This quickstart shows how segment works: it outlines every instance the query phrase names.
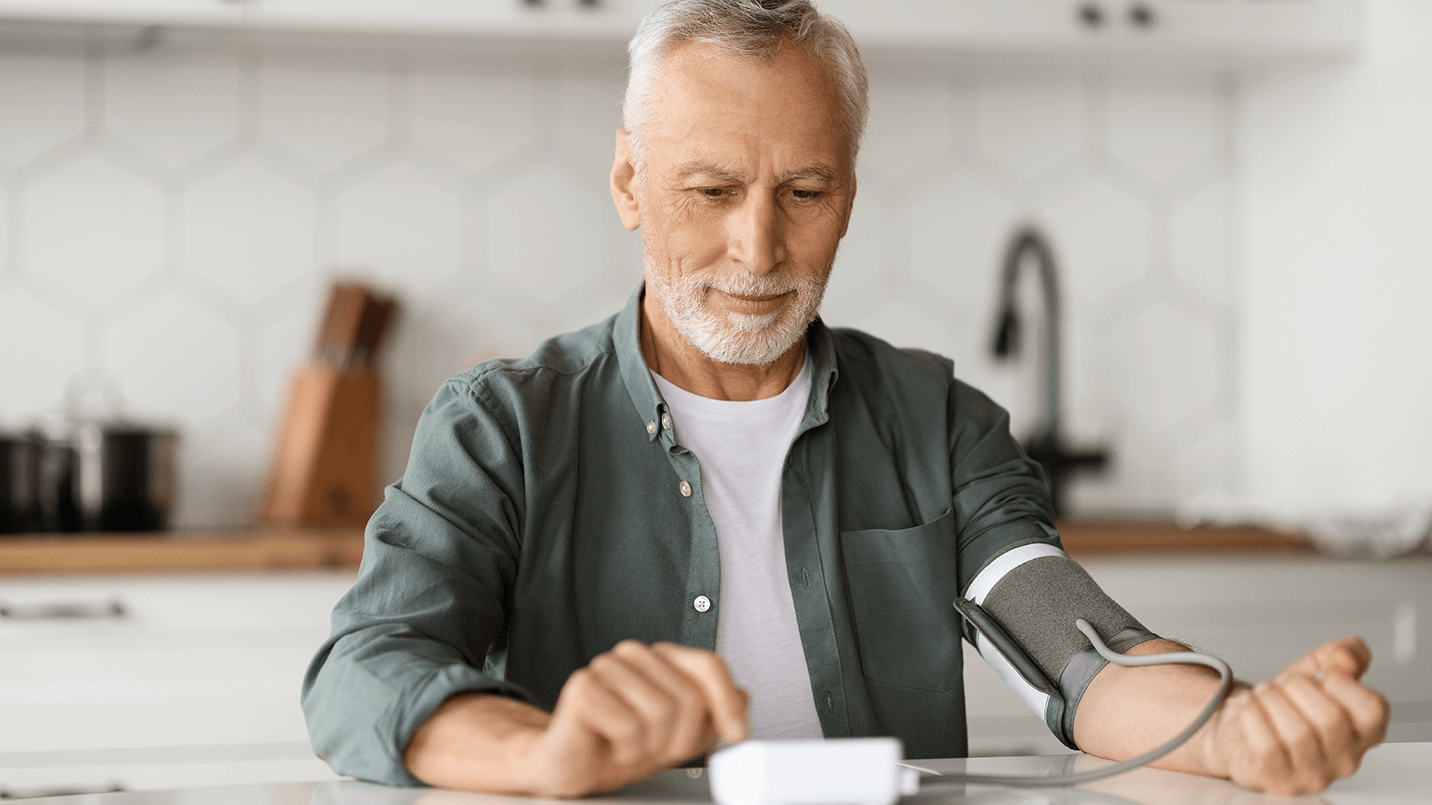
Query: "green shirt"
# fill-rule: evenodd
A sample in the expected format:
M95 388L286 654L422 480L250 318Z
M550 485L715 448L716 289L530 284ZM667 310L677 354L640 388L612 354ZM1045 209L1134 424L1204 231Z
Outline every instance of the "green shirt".
M369 523L359 578L333 611L333 635L318 652L304 681L303 704L315 749L340 773L389 784L418 785L402 764L402 749L444 699L470 690L506 693L551 710L568 675L622 640L671 641L714 651L720 606L718 539L703 501L700 464L663 423L666 408L638 348L640 290L621 313L602 323L546 342L524 361L488 361L447 380L419 421L408 467ZM815 373L806 413L782 469L781 508L787 570L816 708L826 737L893 735L903 739L906 757L954 757L966 755L960 621L951 603L989 559L1018 544L1058 541L1040 471L1009 435L1007 414L981 393L955 379L951 361L920 350L898 349L859 331L826 328L818 319L807 332Z

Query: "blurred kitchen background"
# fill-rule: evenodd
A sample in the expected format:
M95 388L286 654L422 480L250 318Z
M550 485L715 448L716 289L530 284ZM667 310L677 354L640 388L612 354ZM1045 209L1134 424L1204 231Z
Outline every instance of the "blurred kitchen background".
M1017 224L1035 222L1052 243L1063 293L1064 439L1109 450L1107 469L1070 484L1070 512L1098 516L1168 516L1187 500L1219 494L1287 505L1377 507L1432 492L1432 225L1432 110L1423 90L1432 81L1431 8L1418 0L1155 3L1146 7L1173 18L1185 6L1225 6L1228 32L1191 44L1160 37L1157 17L1133 54L1114 46L1067 60L1070 34L1007 44L995 34L926 42L915 23L880 22L849 0L832 4L867 41L873 115L859 167L860 193L825 306L825 320L953 356L959 374L1009 407L1021 435L1040 424L1040 302L1032 271L1024 284L1025 344L1018 361L996 363L989 349L997 319L999 261ZM399 296L403 306L385 362L382 480L400 476L418 413L442 379L486 356L525 356L543 337L589 324L616 311L640 280L639 237L620 228L605 188L623 80L623 38L640 11L618 2L590 10L552 0L535 26L503 20L424 36L421 2L394 27L317 11L260 34L261 3L133 3L132 20L195 18L198 26L89 25L83 3L0 3L17 9L0 33L0 425L15 429L63 408L66 389L78 381L116 388L130 415L182 431L178 528L211 528L255 523L289 371L309 352L331 278L357 275ZM1362 25L1292 44L1237 31L1239 13L1256 6L1307 7L1326 18L1350 7ZM1108 3L1101 36L1128 38L1122 3Z
M0 537L0 799L54 792L332 778L310 751L296 695L305 664L328 632L328 611L352 581L362 544L358 531L257 529L296 371L310 360L335 280L363 281L398 305L378 362L383 377L379 482L400 476L418 414L444 378L488 356L526 356L542 338L599 321L617 311L640 282L640 237L621 228L606 191L629 37L650 0L0 0L0 433L61 426L68 409L178 434L176 536ZM1008 406L1021 437L1045 428L1045 316L1033 247L1012 294L1024 338L1012 361L993 357L1006 256L1017 230L1033 225L1048 245L1059 286L1063 448L1107 455L1103 467L1067 477L1066 545L1102 585L1152 628L1228 658L1243 678L1263 679L1321 641L1361 633L1377 655L1369 680L1393 701L1392 740L1432 740L1432 586L1425 537L1432 514L1432 235L1432 2L1407 0L830 0L861 41L871 74L872 119L859 164L859 198L826 300L825 320L952 356L959 375ZM967 652L966 681L973 752L984 755L1063 751L1037 719ZM1195 519L1318 530L1335 557L1264 529L1176 529Z

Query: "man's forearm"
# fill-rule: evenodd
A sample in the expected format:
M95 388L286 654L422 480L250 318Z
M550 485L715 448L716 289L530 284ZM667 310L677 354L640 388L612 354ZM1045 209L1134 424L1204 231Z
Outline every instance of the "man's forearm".
M484 791L494 793L528 794L537 793L537 782L530 773L530 759L534 754L533 748L551 719L551 715L529 704L499 695L475 693L456 696L445 701L413 736L404 751L403 758L408 771L423 782L436 787Z
M1083 751L1110 759L1126 759L1156 748L1187 727L1216 692L1219 676L1205 666L1178 664L1141 667L1125 667L1110 663L1091 681L1079 702L1074 728L1076 742ZM1202 729L1179 748L1150 765L1164 769L1226 778L1228 773L1217 752L1213 751L1211 736L1215 733L1221 713L1215 713ZM1138 644L1126 653L1133 655L1190 651L1187 646L1161 638ZM1238 682L1235 692L1248 686Z
M1317 647L1253 689L1243 685L1224 701L1218 712L1187 744L1154 764L1162 768L1229 778L1247 788L1278 795L1312 794L1355 772L1365 752L1385 738L1390 713L1385 697L1359 682L1372 660L1371 651L1359 637L1348 637ZM1084 750L1120 760L1147 751L1177 733L1196 714L1218 684L1212 673L1193 666L1172 665L1130 669L1109 665L1089 685L1076 713L1075 738ZM1184 650L1176 643L1153 641L1137 646L1131 653Z
M506 794L528 794L565 798L615 790L705 752L719 737L734 744L748 737L748 695L735 684L723 660L713 652L665 643L649 645L626 639L569 676L551 714L514 700L487 694L466 694L448 699L415 734L404 751L404 762L411 775L433 786Z

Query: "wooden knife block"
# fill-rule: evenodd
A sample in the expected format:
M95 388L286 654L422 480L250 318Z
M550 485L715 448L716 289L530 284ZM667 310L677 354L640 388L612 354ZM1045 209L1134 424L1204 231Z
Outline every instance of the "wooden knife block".
M343 372L314 364L300 367L293 375L289 402L276 450L262 515L266 525L293 527L352 527L365 525L378 503L376 471L380 383L377 371Z

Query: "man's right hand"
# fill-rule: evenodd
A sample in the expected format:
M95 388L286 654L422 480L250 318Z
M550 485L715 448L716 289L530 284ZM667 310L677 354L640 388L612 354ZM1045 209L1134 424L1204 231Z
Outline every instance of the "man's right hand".
M666 643L648 645L628 640L597 657L567 680L551 715L518 701L488 694L471 694L449 698L418 731L404 752L405 763L413 775L433 786L493 792L575 797L619 788L706 752L718 737L732 744L748 737L747 694L736 686L723 660L712 652Z

